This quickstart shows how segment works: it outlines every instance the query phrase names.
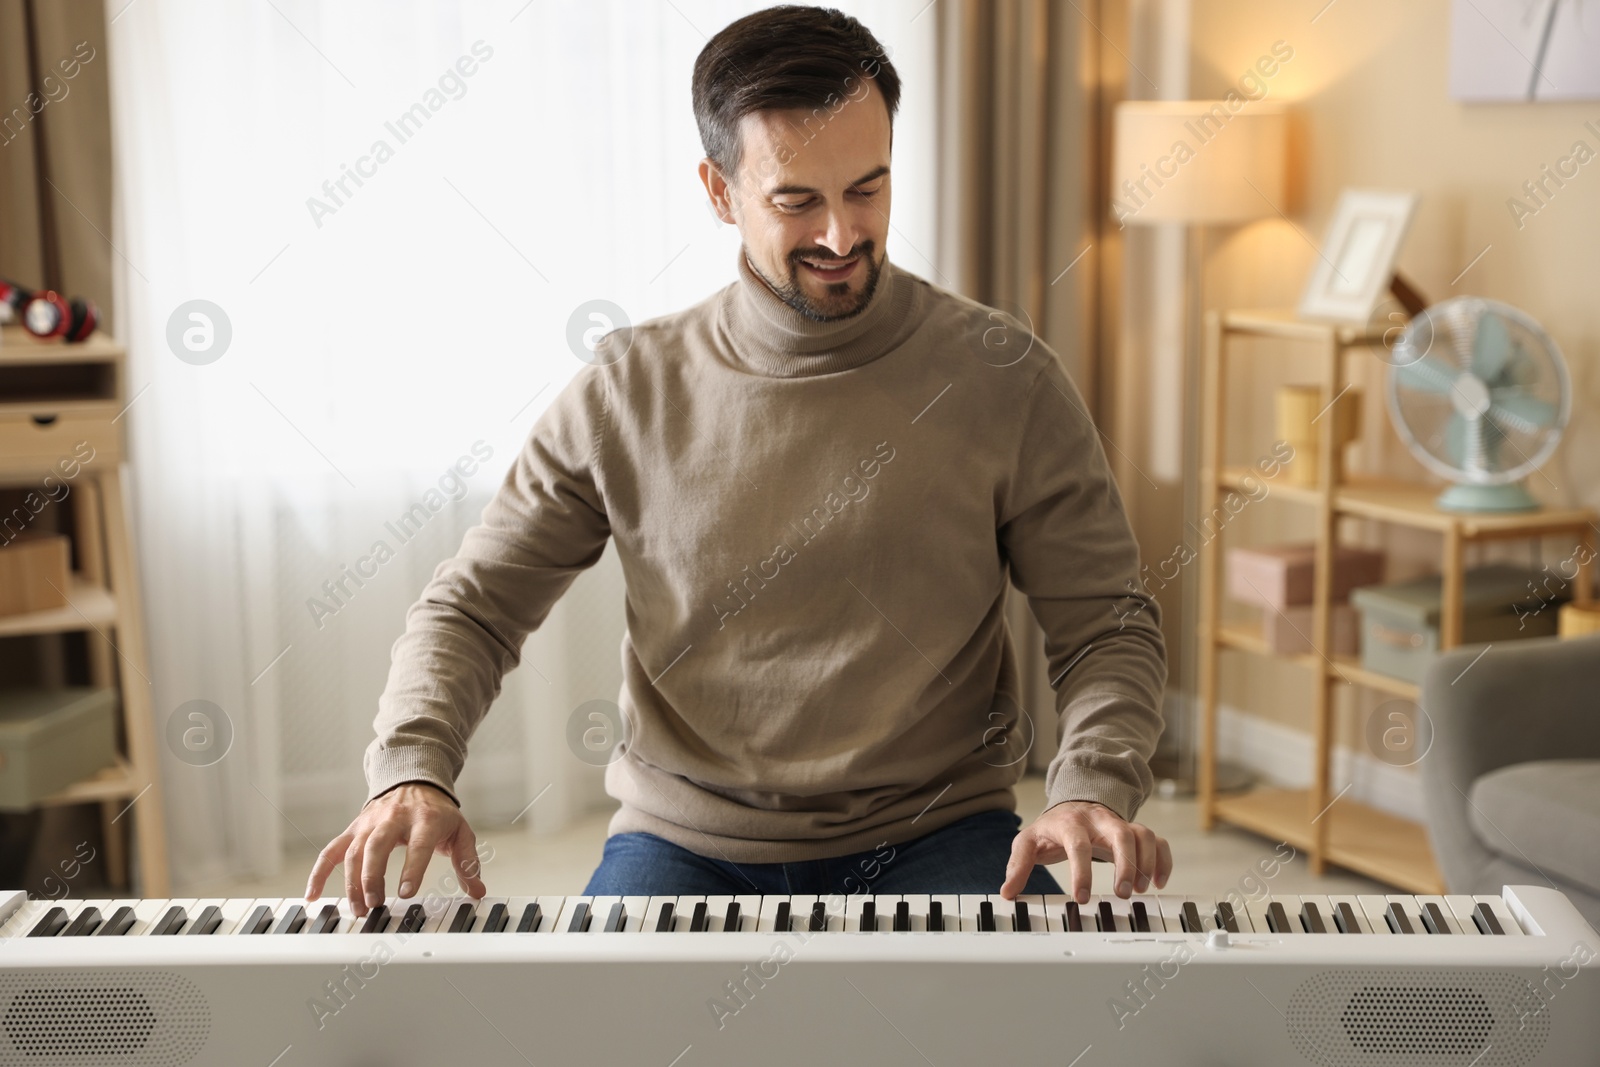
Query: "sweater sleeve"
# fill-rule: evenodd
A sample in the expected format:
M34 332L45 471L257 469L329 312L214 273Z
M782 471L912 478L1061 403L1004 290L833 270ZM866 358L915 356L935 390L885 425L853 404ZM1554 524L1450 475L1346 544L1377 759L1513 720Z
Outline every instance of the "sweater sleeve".
M364 764L369 800L405 781L426 781L451 794L466 757L467 741L500 691L503 674L518 664L523 641L543 620L580 572L599 561L611 532L594 463L608 413L604 371L587 366L565 387L538 420L477 525L469 529L456 556L441 563L406 617L406 629L393 646L390 669L374 723L377 735L365 751Z
M1046 808L1070 800L1098 801L1130 822L1154 787L1148 764L1163 728L1161 703L1167 670L1158 606L1140 580L1139 553L1095 427L1073 382L1047 347L1046 364L1026 395L1020 447L1011 484L1002 505L998 537L1014 586L1027 597L1033 614L1043 628L1050 683L1056 694L1058 751L1046 769Z

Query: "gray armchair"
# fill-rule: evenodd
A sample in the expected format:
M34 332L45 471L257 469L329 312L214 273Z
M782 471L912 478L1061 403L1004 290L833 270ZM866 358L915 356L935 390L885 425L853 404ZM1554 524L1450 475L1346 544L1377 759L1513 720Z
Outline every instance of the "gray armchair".
M1577 638L1539 638L1495 643L1474 663L1484 646L1462 647L1441 655L1426 675L1421 703L1433 725L1433 745L1419 764L1433 849L1450 893L1498 893L1503 884L1549 885L1564 892L1591 924L1600 929L1600 635Z

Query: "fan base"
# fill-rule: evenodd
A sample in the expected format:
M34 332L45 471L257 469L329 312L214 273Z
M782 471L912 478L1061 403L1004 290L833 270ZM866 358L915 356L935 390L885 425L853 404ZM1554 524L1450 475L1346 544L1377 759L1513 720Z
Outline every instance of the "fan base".
M1442 510L1461 512L1505 512L1538 510L1541 506L1519 482L1499 485L1482 485L1458 484L1449 488L1436 499L1436 507Z

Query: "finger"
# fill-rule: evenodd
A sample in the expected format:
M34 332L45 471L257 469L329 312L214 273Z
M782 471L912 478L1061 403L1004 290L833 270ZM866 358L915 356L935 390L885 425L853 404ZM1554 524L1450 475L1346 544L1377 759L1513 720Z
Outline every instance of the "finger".
M345 897L354 914L358 917L365 915L366 910L360 886L363 853L367 834L363 833L354 838L347 848L344 859L345 877Z
M390 856L400 837L398 823L387 819L366 840L362 864L361 891L367 908L374 908L384 903L385 895L385 875Z
M1018 833L1013 840L1011 855L1007 865L1005 879L1000 889L1000 895L1007 900L1014 899L1025 885L1033 869L1036 849L1035 831L1031 827Z
M309 902L318 898L329 874L340 863L351 838L348 830L332 840L318 855L309 876L304 897Z
M476 837L464 818L451 842L451 852L453 864L463 887L473 899L480 899L487 893L479 876L480 864L476 852Z
M1123 899L1132 894L1138 856L1132 829L1116 815L1108 812L1097 820L1097 829L1103 838L1109 842L1113 853L1115 894Z
M406 837L406 857L403 865L398 893L399 897L408 899L416 895L431 857L440 838L440 826L432 817L421 817L414 821Z
M1154 832L1141 825L1132 826L1137 858L1137 870L1134 889L1141 894L1147 892L1154 874L1156 859L1156 838Z
M1157 837L1157 848L1158 854L1155 877L1155 884L1158 889L1164 889L1171 875L1174 863L1170 844L1165 838Z
M1087 825L1080 819L1072 819L1063 827L1061 843L1066 850L1070 876L1072 898L1080 905L1087 905L1092 885L1092 869L1093 851Z

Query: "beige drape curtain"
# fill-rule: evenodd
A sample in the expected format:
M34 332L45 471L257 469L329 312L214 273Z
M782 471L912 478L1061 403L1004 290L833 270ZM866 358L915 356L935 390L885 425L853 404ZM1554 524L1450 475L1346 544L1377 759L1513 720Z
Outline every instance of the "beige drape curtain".
M112 320L112 262L116 253L110 244L112 187L110 127L104 5L98 0L0 0L0 275L32 288L47 287L95 301L104 323Z
M1101 54L1110 44L1097 27L1104 18L1121 19L1120 3L1085 0L936 0L940 89L940 233L935 259L940 284L1024 318L1060 356L1098 421L1112 380L1103 314L1119 260L1119 242L1102 209L1108 102L1115 94L1104 85L1107 70L1120 73L1120 65ZM1029 764L1042 769L1054 753L1054 706L1043 654L1043 636L1023 597L1011 592L1007 618L1018 647L1024 703L1039 730ZM1114 471L1119 457L1108 448Z

